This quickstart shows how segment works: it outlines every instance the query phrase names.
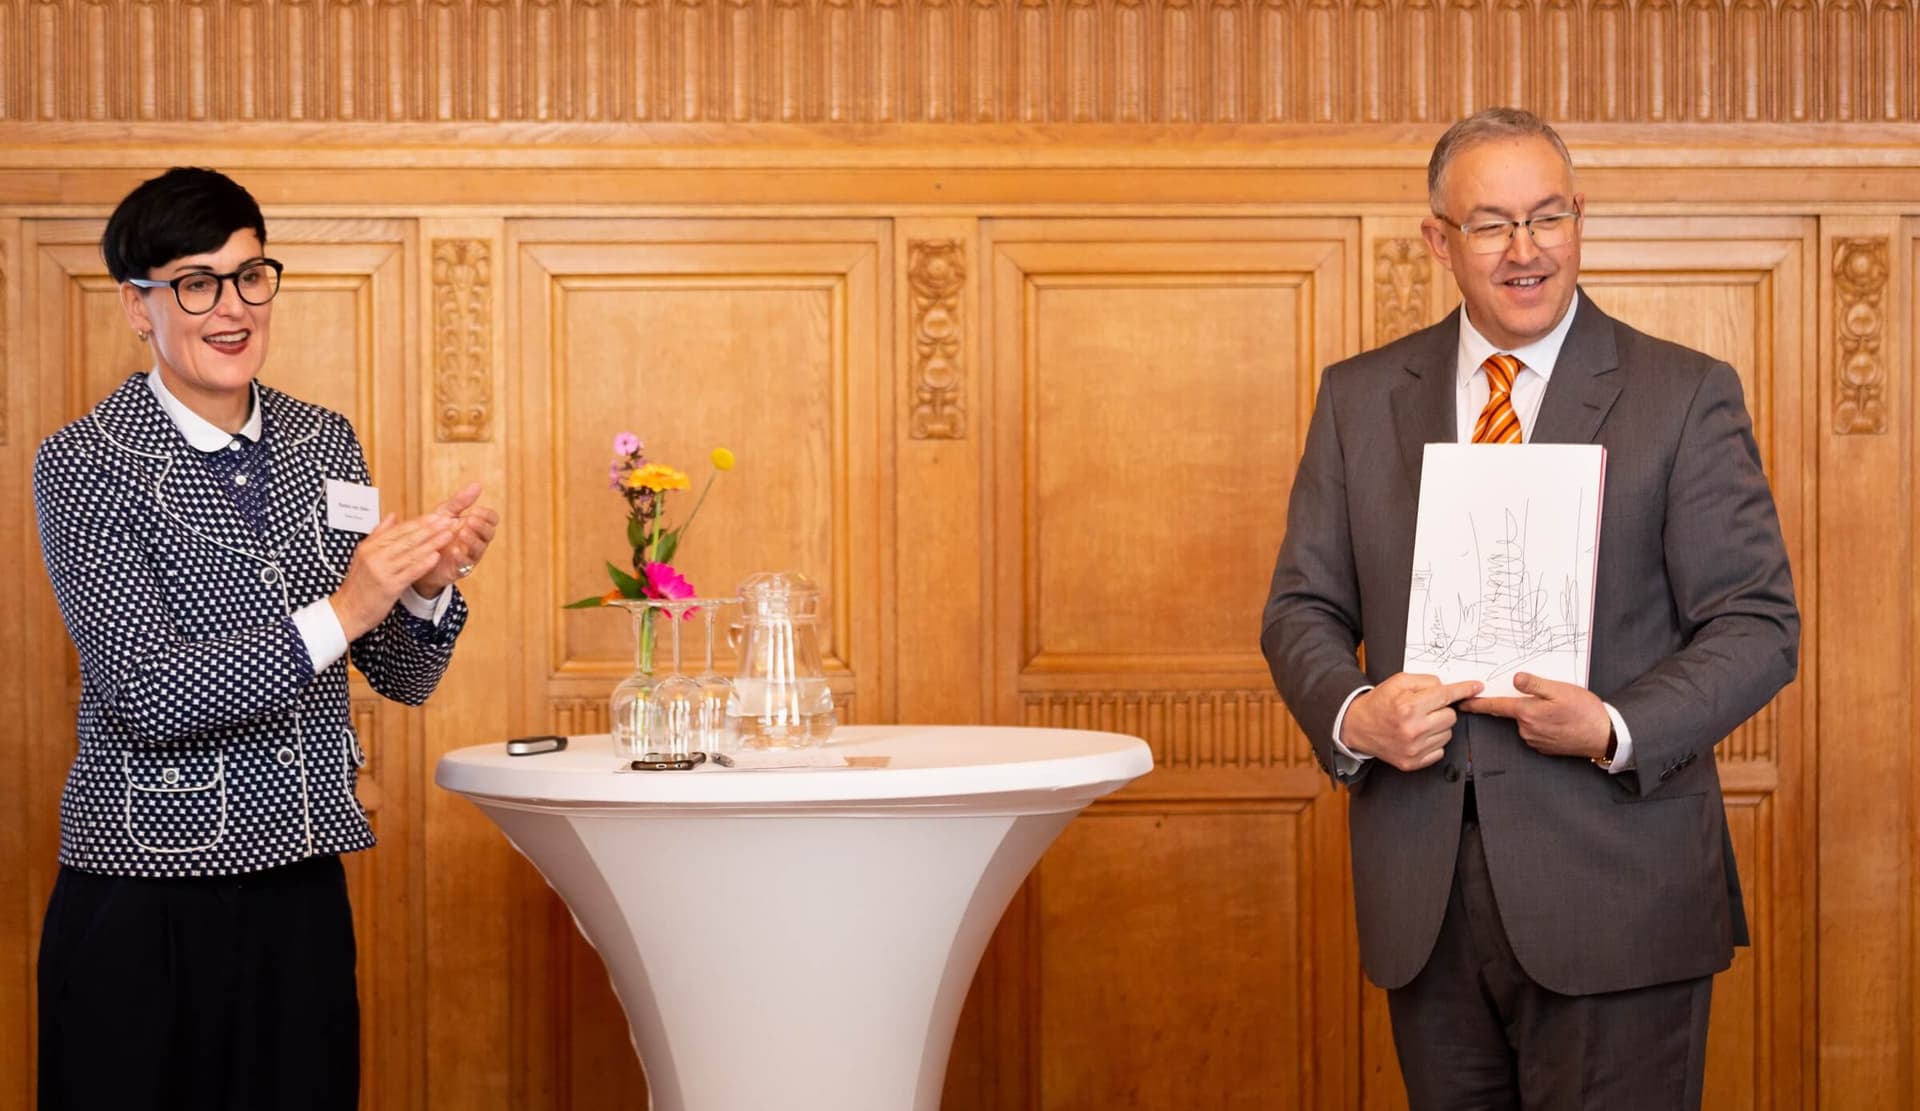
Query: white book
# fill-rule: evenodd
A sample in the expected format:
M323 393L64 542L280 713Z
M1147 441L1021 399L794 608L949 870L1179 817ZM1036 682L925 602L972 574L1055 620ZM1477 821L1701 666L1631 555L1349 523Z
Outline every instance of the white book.
M1592 444L1533 444L1511 445L1428 443L1425 448L1411 578L1404 671L1437 675L1444 682L1481 679L1487 696L1514 696L1513 675L1520 671L1586 687L1589 677L1595 584L1606 449Z

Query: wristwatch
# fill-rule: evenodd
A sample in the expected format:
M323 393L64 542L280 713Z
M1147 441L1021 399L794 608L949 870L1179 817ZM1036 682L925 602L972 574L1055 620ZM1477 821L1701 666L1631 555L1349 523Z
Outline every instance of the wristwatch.
M1616 731L1610 723L1604 757L1592 758L1592 763L1600 769L1610 771L1617 752L1618 741Z

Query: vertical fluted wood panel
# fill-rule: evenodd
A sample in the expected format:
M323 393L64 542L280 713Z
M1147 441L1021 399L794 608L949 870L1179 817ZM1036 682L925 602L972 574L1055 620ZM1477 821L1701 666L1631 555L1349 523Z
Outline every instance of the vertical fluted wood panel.
M1734 117L1743 122L1757 122L1771 117L1772 111L1768 95L1770 41L1768 17L1769 11L1766 0L1734 0L1729 36L1730 69L1733 88L1731 106Z
M1211 64L1207 67L1211 108L1210 118L1217 121L1236 122L1247 119L1248 45L1246 0L1212 0L1207 10L1210 21L1209 47Z
M1556 121L1569 121L1583 118L1585 114L1583 73L1586 69L1580 17L1579 0L1545 0L1542 16L1542 35L1545 70L1543 83L1542 110L1547 118Z
M1447 45L1447 64L1441 71L1448 83L1447 94L1444 102L1450 117L1464 117L1484 106L1480 86L1487 75L1487 59L1484 44L1485 0L1448 0L1443 12L1445 41Z
M33 87L33 116L47 120L71 118L72 112L62 93L60 78L73 72L61 47L68 39L65 34L65 14L58 0L32 0L28 20L29 54L36 78Z
M901 122L904 118L903 60L902 0L872 0L869 15L869 31L867 38L869 58L865 68L870 87L871 118L880 122Z
M1296 68L1291 11L1287 0L1257 0L1256 25L1256 85L1257 119L1262 122L1280 122L1292 118L1289 89Z
M1102 91L1105 81L1102 63L1103 42L1100 10L1095 0L1067 0L1063 56L1066 103L1065 118L1072 122L1089 122L1104 118Z
M1817 41L1818 14L1813 0L1782 0L1781 10L1780 60L1773 70L1785 83L1779 117L1794 122L1806 122L1817 118L1821 111Z
M1684 92L1680 102L1685 106L1685 117L1700 122L1711 122L1722 118L1722 102L1725 77L1721 62L1726 55L1723 39L1723 12L1719 0L1687 0L1682 25L1684 44L1681 54L1686 62L1680 75Z
M272 116L271 93L273 62L270 14L263 0L235 0L229 12L228 66L225 73L228 90L225 98L229 117L244 121L262 120Z
M1593 80L1590 85L1591 102L1588 107L1588 118L1609 122L1627 119L1634 110L1630 61L1632 30L1630 15L1624 0L1594 0L1591 10L1591 40Z
M1383 122L1391 118L1394 98L1389 60L1391 48L1390 16L1385 0L1356 0L1352 14L1351 37L1353 116L1359 122Z
M1640 77L1638 118L1653 122L1665 122L1675 119L1672 97L1675 76L1676 14L1671 0L1642 0L1638 13L1637 43L1639 50L1637 69Z
M960 69L957 63L960 39L956 6L959 0L925 0L921 10L918 43L918 69L922 83L920 118L929 122L954 122L958 117L957 77Z
M1403 100L1406 106L1406 118L1418 122L1437 121L1442 113L1438 98L1440 68L1438 62L1442 39L1440 4L1445 0L1405 0L1401 37L1403 44Z
M1915 0L0 0L0 120L121 121L533 121L941 123L1042 122L1440 122L1497 103L1523 104L1558 122L1920 121Z
M1160 85L1161 92L1158 119L1170 122L1190 122L1196 119L1196 91L1198 67L1194 56L1196 44L1194 0L1161 0L1162 7Z
M782 122L796 122L811 118L808 90L811 86L809 61L813 56L809 40L809 22L805 0L774 0L774 82L775 118Z
M1004 74L1003 10L996 0L971 0L968 26L971 63L968 74L973 119L981 123L1001 120L1000 95L1005 85Z
M1914 109L1912 102L1916 60L1914 56L1913 18L1909 0L1876 0L1872 13L1870 42L1871 56L1868 73L1873 94L1870 117L1884 121L1896 121L1910 117Z
M1860 61L1866 45L1864 38L1864 13L1858 0L1829 0L1826 14L1825 39L1826 53L1824 68L1828 76L1825 118L1843 122L1859 119L1861 110L1859 84L1861 69Z
M1489 96L1494 104L1525 105L1536 103L1531 86L1536 62L1535 56L1532 11L1528 0L1498 0L1492 15L1490 55L1491 59Z
M1305 58L1304 72L1305 84L1303 108L1299 118L1309 122L1329 122L1342 118L1342 49L1341 12L1338 0L1306 0L1301 16L1303 20L1302 45Z
M115 117L119 107L113 103L114 77L119 68L117 45L113 40L118 21L106 0L83 0L80 9L80 40L78 44L82 93L82 118L101 122Z
M1050 119L1051 64L1052 52L1050 14L1046 0L1019 0L1015 33L1015 117L1021 121L1042 122Z

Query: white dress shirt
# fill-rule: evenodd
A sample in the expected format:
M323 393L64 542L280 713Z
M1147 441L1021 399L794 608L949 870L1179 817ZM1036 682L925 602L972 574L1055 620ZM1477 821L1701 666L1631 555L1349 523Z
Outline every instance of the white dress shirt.
M1533 343L1507 351L1522 364L1511 387L1510 402L1522 427L1522 442L1529 442L1549 382L1580 302L1577 291L1565 314L1553 330ZM1458 442L1471 442L1474 425L1490 394L1490 385L1482 366L1489 356L1503 351L1476 330L1462 307L1456 361L1456 435ZM1373 687L1366 684L1350 694L1337 715L1333 730L1337 770L1343 775L1352 775L1368 757L1351 751L1340 739L1344 718L1353 700ZM1616 737L1615 756L1608 770L1615 775L1633 767L1631 736L1622 718L1610 704L1603 703Z

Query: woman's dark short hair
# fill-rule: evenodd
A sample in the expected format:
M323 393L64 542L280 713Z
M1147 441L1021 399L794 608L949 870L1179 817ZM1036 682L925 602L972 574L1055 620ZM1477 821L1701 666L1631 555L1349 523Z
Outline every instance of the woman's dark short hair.
M102 236L101 253L114 281L151 277L151 271L182 257L218 250L238 230L253 228L264 247L267 238L264 219L254 198L238 183L215 170L200 168L176 167L139 185L117 205Z

